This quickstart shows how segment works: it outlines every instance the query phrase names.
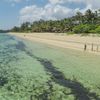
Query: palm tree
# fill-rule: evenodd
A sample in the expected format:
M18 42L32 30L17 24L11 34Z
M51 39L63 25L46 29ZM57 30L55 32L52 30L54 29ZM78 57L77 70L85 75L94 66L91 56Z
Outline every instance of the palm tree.
M83 23L83 14L81 12L77 12L75 17L77 22L79 22L79 24Z
M85 17L88 24L92 24L91 23L93 24L94 20L94 14L89 8L85 13Z

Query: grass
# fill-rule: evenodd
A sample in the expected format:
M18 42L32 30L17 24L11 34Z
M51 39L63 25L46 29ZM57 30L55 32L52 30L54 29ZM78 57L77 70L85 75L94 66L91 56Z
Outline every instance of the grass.
M89 54L85 52L81 52L73 50L67 49L63 49L43 44L30 42L25 40L21 40L16 38L9 38L9 36L3 36L0 42L1 42L0 47L1 48L0 53L0 71L2 72L6 72L7 74L4 73L0 74L0 80L2 79L4 81L0 81L2 84L0 86L0 99L3 100L54 100L100 100L100 71L100 61L99 63L100 56L98 55L93 54ZM7 40L7 42L5 41L3 40Z

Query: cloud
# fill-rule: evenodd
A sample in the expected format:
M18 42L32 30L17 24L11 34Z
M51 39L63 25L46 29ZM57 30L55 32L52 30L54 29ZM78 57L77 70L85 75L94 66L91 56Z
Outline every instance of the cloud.
M58 4L70 2L73 2L76 3L74 2L78 3L85 2L87 0L49 0L50 3L54 4Z
M91 5L91 6L93 9L97 9L100 8L100 0L50 0L48 1L52 4L58 4L71 3L79 3L83 4L83 2L86 6Z
M99 9L100 7L100 0L86 0L87 5L91 5L93 9Z
M21 9L20 14L20 22L31 21L29 22L36 21L37 21L41 19L48 20L52 19L53 20L60 19L72 16L74 13L73 9L68 8L60 5L56 5L48 4L43 7L39 7L35 5L24 7L26 8Z
M41 19L43 14L43 8L39 8L35 5L31 5L33 6L28 6L22 9L21 8L20 15L20 20L21 22L28 21L33 21Z
M41 19L46 20L54 20L66 18L71 16L76 15L74 14L78 11L81 11L83 14L87 9L91 9L93 10L99 8L100 8L99 3L100 5L100 0L95 0L95 3L93 2L94 0L49 0L49 3L42 7L37 6L39 5L35 5L27 6L25 7L20 10L20 22L24 22L28 21L30 22L37 21ZM75 9L67 7L68 6L61 5L68 2L81 3L85 3L86 6L85 7L81 9L82 8L76 7Z
M50 0L48 1L52 4L55 4L64 3L64 0Z

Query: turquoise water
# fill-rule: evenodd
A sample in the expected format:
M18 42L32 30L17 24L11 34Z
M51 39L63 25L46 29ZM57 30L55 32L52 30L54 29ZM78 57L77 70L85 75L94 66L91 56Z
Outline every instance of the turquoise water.
M67 100L100 100L100 57L99 55L91 54L84 52L77 51L68 49L62 49L60 48L47 45L29 41L24 40L5 34L0 34L0 99L3 100Z

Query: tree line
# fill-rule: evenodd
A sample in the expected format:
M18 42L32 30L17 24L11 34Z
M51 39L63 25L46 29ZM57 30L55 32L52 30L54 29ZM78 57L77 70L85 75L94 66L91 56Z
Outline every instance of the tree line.
M11 29L12 32L49 32L64 33L72 33L70 34L75 33L100 33L100 9L95 11L93 11L89 9L84 13L84 14L80 12L77 12L76 15L69 18L65 18L60 20L50 20L46 21L41 19L39 21L31 22L33 23L29 22L26 22L24 23L19 27L16 26Z
M11 30L0 30L0 33L6 33L10 31Z

